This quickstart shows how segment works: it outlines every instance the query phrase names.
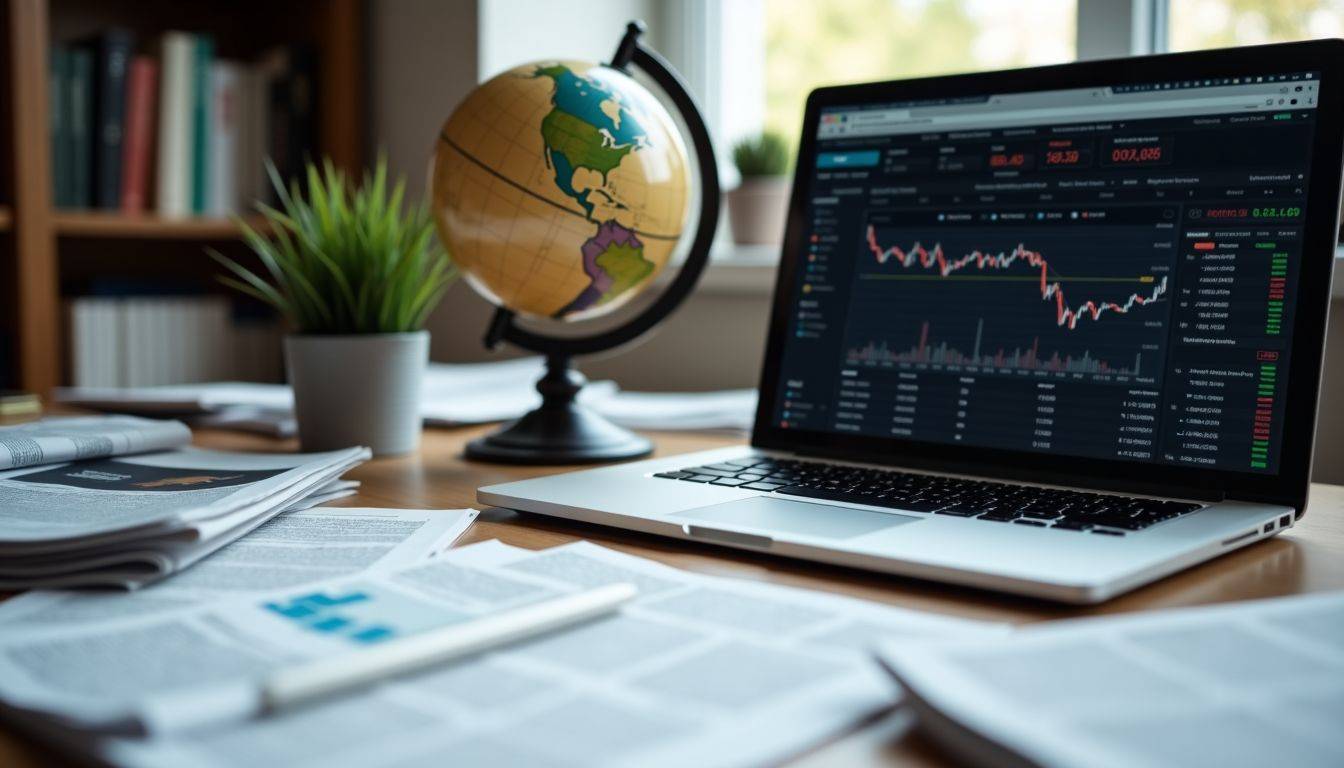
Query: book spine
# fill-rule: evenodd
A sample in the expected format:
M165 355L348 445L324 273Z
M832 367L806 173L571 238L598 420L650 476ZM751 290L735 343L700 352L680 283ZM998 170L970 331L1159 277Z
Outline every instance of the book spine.
M53 45L50 51L49 94L49 111L54 203L57 207L65 208L70 205L72 197L70 188L69 121L69 104L67 92L69 85L69 52L64 46Z
M85 48L75 48L70 53L71 68L68 92L69 104L69 147L71 170L71 192L70 205L77 207L88 207L93 203L92 174L93 166L92 153L94 141L93 128L93 99L94 57L92 51Z
M156 92L157 64L150 57L138 56L133 59L129 69L125 126L123 138L122 179L120 194L121 210L128 214L138 214L145 210L147 204L151 149Z
M192 209L194 213L201 214L206 212L209 187L209 162L212 96L211 67L213 56L213 40L206 36L198 36L196 40L193 68L192 101Z
M270 187L263 163L267 155L268 117L268 78L261 66L253 66L247 70L245 80L243 130L246 144L240 154L243 197L243 208L250 209L258 202L268 201Z
M239 66L229 63L216 63L211 73L212 101L211 115L213 123L209 138L208 172L209 190L206 209L210 215L225 216L237 212L239 200L238 156L240 148L240 128L241 72Z
M113 29L103 33L98 42L96 101L97 117L95 157L95 201L97 208L114 209L118 208L121 187L123 130L125 115L127 72L134 41L131 32L123 29Z
M179 32L164 33L162 42L161 75L156 185L158 214L168 217L180 217L191 214L192 77L195 45L194 39L190 34Z

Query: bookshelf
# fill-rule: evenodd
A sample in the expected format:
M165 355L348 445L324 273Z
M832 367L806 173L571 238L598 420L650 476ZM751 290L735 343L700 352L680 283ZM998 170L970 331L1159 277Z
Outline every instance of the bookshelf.
M62 304L92 277L114 278L170 262L210 287L216 269L202 251L206 244L243 253L239 227L230 218L202 217L166 218L149 213L130 216L115 211L58 209L54 206L48 71L52 43L81 38L112 26L130 28L141 41L152 41L164 31L179 29L210 34L220 56L248 60L270 47L297 44L311 45L318 59L315 86L318 109L315 151L353 174L364 166L364 0L203 0L186 4L174 0L4 0L0 25L0 269L0 386L14 386L46 395L68 379ZM256 216L245 216L251 226L263 224Z

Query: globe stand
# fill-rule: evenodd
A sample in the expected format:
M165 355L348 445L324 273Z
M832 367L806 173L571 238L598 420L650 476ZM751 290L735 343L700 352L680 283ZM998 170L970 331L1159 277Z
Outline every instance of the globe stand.
M701 209L693 239L685 261L674 280L649 307L619 327L587 337L561 338L534 333L516 325L514 313L506 308L498 309L486 334L485 345L492 350L504 342L547 356L547 371L537 384L543 405L492 434L470 442L464 452L468 459L518 464L562 464L595 463L636 458L652 452L650 441L610 422L578 402L577 397L586 379L570 366L573 356L604 351L633 342L654 328L683 302L694 288L706 264L718 220L720 200L717 164L708 130L690 92L678 74L659 55L638 42L646 27L640 22L630 22L609 67L623 71L632 64L656 82L679 111L691 140L701 184Z
M470 442L466 449L466 456L471 459L521 464L592 463L634 458L649 454L653 448L650 441L612 423L577 401L577 396L587 379L570 365L570 357L563 355L552 355L547 358L547 371L535 386L542 397L542 405L492 435Z

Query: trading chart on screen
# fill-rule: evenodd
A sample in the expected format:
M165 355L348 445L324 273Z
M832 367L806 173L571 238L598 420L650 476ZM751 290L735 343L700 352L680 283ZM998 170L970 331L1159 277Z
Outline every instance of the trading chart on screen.
M920 103L871 105L823 110L807 206L808 232L798 259L776 416L778 427L1246 471L1275 472L1291 329L1317 83L1311 72L1178 83L1156 83Z

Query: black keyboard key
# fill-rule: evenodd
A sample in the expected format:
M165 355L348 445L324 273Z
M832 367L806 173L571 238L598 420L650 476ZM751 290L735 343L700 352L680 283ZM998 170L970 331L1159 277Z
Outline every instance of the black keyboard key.
M1008 512L995 510L978 516L976 519L996 522L1010 522L1019 516L1015 512L1007 511Z
M758 473L739 473L736 477L749 483L763 480L765 476Z
M1096 534L1112 536L1124 536L1125 532L1098 528L1092 528L1089 532Z
M750 482L739 487L746 489L765 491L775 491L786 486L782 485L784 484L767 482Z
M1056 529L1076 531L1083 531L1092 528L1091 524L1070 520L1066 518L1055 523L1051 527Z
M1013 523L1038 527L1046 527L1047 523L1043 521L1023 518L1020 518L1013 521Z
M952 506L936 510L934 514L962 517L972 517L982 512L983 510Z
M673 471L669 472L655 473L655 477L671 479L683 479L691 477L693 473L682 471Z
M746 481L737 478L727 477L721 477L712 481L710 484L724 486L740 486L746 484Z
M719 476L715 475L693 474L688 477L682 478L681 479L686 481L702 483L708 483L721 478Z
M720 465L712 465L710 466L691 467L681 470L698 474L707 474L722 477L735 477L740 470L736 468L731 468L728 470L714 468Z
M741 467L728 463L720 463L718 464L705 465L702 469L711 470L724 471L734 473L741 471Z

